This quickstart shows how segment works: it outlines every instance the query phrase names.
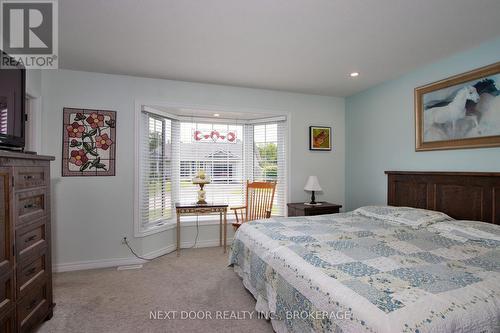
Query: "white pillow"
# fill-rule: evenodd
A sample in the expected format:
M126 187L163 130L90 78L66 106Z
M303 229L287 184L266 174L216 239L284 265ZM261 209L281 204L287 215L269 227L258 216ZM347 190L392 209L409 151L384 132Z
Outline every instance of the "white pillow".
M374 218L390 222L406 225L413 227L423 227L437 222L454 220L446 214L440 212L422 209L407 207L383 206L364 206L366 207L361 207L355 210L354 213L368 217Z
M500 242L500 226L484 222L474 221L456 220L458 221L450 221L436 224L430 227L430 229L441 233L441 234L450 238L466 241L467 240L474 240L478 241L483 240L490 240Z

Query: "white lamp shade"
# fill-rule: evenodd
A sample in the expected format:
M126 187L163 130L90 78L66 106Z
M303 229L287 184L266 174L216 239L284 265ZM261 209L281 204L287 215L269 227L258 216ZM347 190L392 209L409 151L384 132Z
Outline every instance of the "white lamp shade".
M309 176L309 177L306 184L304 188L304 190L309 191L322 191L322 189L319 183L317 176Z

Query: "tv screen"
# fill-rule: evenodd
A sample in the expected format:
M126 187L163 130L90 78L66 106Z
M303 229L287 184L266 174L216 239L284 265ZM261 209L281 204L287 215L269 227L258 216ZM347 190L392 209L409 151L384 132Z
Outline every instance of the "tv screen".
M8 148L24 148L25 102L25 87L26 75L24 67L20 65L16 68L0 66L0 146ZM9 57L3 51L0 57Z

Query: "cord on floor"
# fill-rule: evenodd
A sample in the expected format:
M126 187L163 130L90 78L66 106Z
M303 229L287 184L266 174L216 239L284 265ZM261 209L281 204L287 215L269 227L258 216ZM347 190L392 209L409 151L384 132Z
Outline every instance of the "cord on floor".
M156 258L148 259L138 255L133 249L128 242L127 238L125 236L123 239L123 243L128 247L130 251L136 258L147 261L150 261L157 258L161 256L156 257Z
M163 256L167 255L169 253L166 253L150 259L140 256L135 252L129 243L126 237L123 238L123 243L127 246L131 253L137 258L148 262ZM196 235L194 243L189 249L195 248L196 247L199 235L199 217L200 216L196 215Z
M199 235L199 215L196 215L196 235L194 244L188 249L191 249L196 247Z

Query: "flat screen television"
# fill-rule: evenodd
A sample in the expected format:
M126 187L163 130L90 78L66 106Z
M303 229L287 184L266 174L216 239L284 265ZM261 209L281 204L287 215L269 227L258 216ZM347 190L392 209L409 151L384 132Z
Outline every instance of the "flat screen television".
M13 67L0 66L0 149L23 149L25 144L25 116L26 86L26 73L25 68L21 65ZM1 50L1 55L0 59L4 64L3 57L10 57Z

